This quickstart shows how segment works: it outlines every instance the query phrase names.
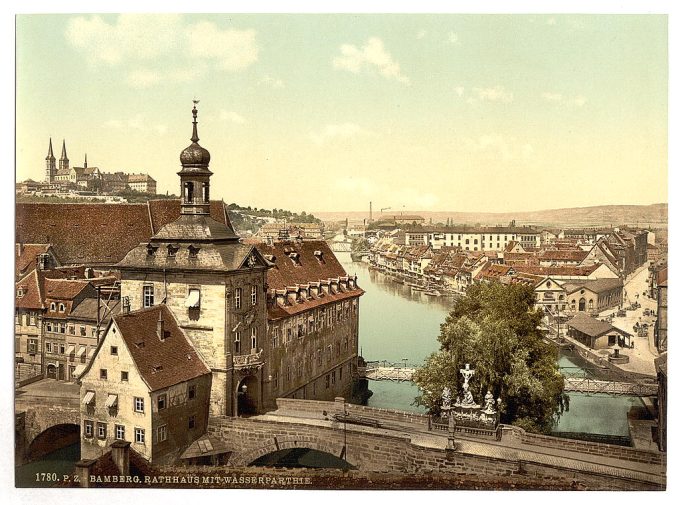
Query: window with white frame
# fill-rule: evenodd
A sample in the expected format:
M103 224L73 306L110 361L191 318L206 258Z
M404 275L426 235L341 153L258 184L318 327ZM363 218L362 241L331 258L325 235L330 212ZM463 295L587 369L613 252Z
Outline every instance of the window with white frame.
M115 438L118 440L125 440L125 426L123 425L115 425Z
M167 440L167 425L162 425L157 427L157 442L162 442Z
M134 397L134 411L136 412L143 413L144 411L144 398L140 397Z
M251 305L254 306L257 304L257 287L256 285L252 285L251 288Z
M143 307L146 308L154 306L154 285L144 285L143 288Z
M234 343L234 353L238 355L241 351L241 334L240 330L235 332Z
M253 326L251 329L251 349L255 350L257 347L257 328Z
M92 420L85 420L84 423L84 429L85 437L90 438L93 436L94 428L94 424Z
M100 439L106 439L107 426L106 423L97 422L97 437Z
M241 308L242 292L242 287L241 289L240 287L235 289L234 298L234 302L236 310Z
M144 444L145 442L145 430L142 428L135 428L135 442L140 444Z

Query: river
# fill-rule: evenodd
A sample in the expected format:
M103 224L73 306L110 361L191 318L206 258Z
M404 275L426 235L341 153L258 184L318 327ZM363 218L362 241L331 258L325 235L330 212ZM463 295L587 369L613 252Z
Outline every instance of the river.
M426 357L439 348L438 336L443 322L453 303L453 298L428 296L420 292L412 292L408 286L396 284L380 272L369 270L367 264L352 262L348 253L335 253L347 272L358 276L358 284L366 291L360 303L359 344L361 352L366 360L386 360L392 362L401 362L406 357L406 364L417 365L422 364ZM593 395L570 393L570 408L560 418L554 432L586 433L629 437L627 414L631 407L644 405L638 397L606 395L601 394ZM369 406L424 412L424 408L414 406L413 401L419 390L412 382L370 381L369 386L373 394L368 401ZM558 363L560 367L581 367L579 359L562 354Z

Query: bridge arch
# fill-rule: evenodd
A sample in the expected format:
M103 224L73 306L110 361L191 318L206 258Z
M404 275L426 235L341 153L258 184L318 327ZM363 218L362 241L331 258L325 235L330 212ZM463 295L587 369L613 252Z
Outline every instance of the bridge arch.
M344 453L344 443L326 439L315 436L306 435L298 437L275 437L271 440L253 449L238 454L230 463L234 466L251 466L255 461L264 456L286 449L310 449L321 452L327 453L338 458L343 459ZM349 465L358 466L356 460L352 456L351 446L348 451L346 460Z
M68 422L67 423L57 424L50 426L30 440L26 449L25 458L30 461L39 458L44 455L67 446L80 442L80 425Z

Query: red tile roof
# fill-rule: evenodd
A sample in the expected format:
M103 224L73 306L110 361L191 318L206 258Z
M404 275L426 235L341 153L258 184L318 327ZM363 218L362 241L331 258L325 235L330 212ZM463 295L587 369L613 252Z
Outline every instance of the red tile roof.
M20 244L15 249L15 269L16 275L20 276L25 274L37 267L37 257L41 254L47 253L50 247L50 244Z
M65 264L109 265L117 264L132 248L147 240L164 225L177 219L180 213L180 200L152 200L143 204L107 204L103 203L89 204L59 203L16 203L16 243L52 244L57 257ZM211 206L211 217L217 221L231 226L223 202L212 201Z
M542 252L539 256L541 260L546 261L583 261L588 255L588 251L584 251L579 249L580 250L547 250Z
M270 244L260 244L255 247L263 256L274 263L274 266L267 271L267 282L270 289L284 289L288 286L347 276L346 272L325 241L283 241ZM297 254L297 262L290 258L289 254ZM315 254L315 250L321 253L321 259Z
M565 276L586 277L602 265L600 264L593 264L595 265L583 266L566 265L556 266L522 265L517 265L513 268L518 272L547 276L551 276L560 275Z
M281 306L277 304L273 306L268 307L268 319L275 320L284 318L304 312L304 311L319 307L324 305L357 297L363 294L363 290L357 288L346 292L340 292L336 294L327 294L321 297L315 298L311 298L301 303L297 303L293 305L287 305Z
M573 318L566 322L567 326L573 328L579 332L589 336L596 337L606 333L614 331L628 336L628 333L620 329L615 327L608 323L591 317L583 312L578 312Z
M44 309L44 300L37 270L33 270L17 282L16 287L17 293L20 289L24 295L15 298L15 305L17 308L30 309Z
M114 316L114 320L141 376L152 392L161 389L210 373L210 370L203 361L184 332L180 328L171 311L164 304L122 315ZM162 314L166 337L162 342L157 334L157 322L160 314Z

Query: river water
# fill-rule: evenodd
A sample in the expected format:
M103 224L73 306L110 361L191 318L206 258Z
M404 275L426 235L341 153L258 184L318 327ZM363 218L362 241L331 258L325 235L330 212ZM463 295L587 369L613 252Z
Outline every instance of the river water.
M395 283L380 272L369 270L367 264L352 262L348 253L335 253L348 273L358 275L358 284L366 291L360 303L359 344L361 352L366 360L383 360L417 365L422 364L426 357L439 348L438 336L440 328L453 303L453 298L443 297L431 297L421 292L412 292L409 287ZM570 393L570 408L560 418L555 431L621 436L629 437L627 414L631 407L644 405L638 397L606 395L601 394L593 395ZM423 408L414 406L413 401L419 390L412 382L370 381L369 386L373 394L368 401L369 406L424 412ZM560 367L581 368L578 358L561 355L558 363Z

